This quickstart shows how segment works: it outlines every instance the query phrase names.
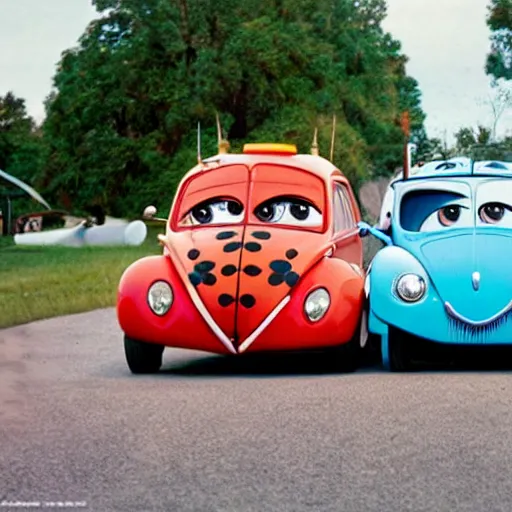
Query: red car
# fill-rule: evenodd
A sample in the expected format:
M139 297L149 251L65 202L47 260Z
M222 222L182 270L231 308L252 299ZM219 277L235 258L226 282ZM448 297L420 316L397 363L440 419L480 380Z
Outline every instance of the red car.
M317 349L332 349L340 364L340 369L351 370L356 369L360 343L360 327L364 302L363 249L358 227L361 215L350 184L341 172L329 161L317 155L297 154L296 146L280 144L245 144L243 154L222 153L203 161L187 173L177 191L166 225L166 234L158 236L163 247L163 255L146 257L135 262L124 272L119 285L117 308L118 320L123 331L127 363L133 373L150 373L160 370L164 347L177 347L221 354L238 354L254 352Z

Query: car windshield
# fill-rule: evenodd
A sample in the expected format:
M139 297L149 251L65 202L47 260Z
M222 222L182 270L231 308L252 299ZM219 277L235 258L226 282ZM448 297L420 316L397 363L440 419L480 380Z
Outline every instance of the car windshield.
M453 228L491 227L512 228L512 178L471 177L463 181L459 179L445 180L429 180L409 188L402 197L399 209L400 224L403 229L413 232L438 232Z
M204 226L230 224L239 224L243 222L245 216L249 178L249 171L245 165L231 165L219 170L208 171L194 175L189 181L185 183L180 193L174 215L174 221L178 227Z
M292 227L296 229L307 229L318 231L323 229L325 217L326 194L325 185L322 179L307 171L292 167L264 164L258 164L251 171L251 194L249 200L249 224L272 224Z
M185 228L243 224L285 226L290 228L321 232L325 228L326 190L323 180L308 171L287 166L260 164L254 166L250 174L247 166L236 164L193 176L184 186L180 193L174 217L175 226Z

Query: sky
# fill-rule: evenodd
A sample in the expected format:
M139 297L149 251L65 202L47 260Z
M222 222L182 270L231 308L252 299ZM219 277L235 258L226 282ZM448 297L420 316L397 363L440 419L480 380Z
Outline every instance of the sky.
M422 106L427 115L426 126L429 136L453 141L453 133L463 126L491 125L492 120L491 109L483 103L492 93L489 77L485 75L484 67L489 45L489 32L485 22L488 0L388 0L388 15L382 27L402 43L402 50L409 58L407 73L418 81L422 94ZM0 96L9 91L25 99L28 113L40 122L44 116L43 101L52 88L52 79L62 52L75 45L88 24L97 14L89 0L0 0ZM500 119L497 134L512 133L512 109Z

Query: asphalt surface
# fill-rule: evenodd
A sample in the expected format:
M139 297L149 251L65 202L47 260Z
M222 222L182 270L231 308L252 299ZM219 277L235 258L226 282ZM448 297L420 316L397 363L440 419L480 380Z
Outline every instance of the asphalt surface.
M492 368L428 369L413 374L390 374L371 364L348 376L327 371L324 359L308 355L264 360L233 360L201 353L166 349L163 372L155 376L132 376L125 363L121 337L113 310L109 309L0 331L0 510L72 509L103 512L116 511L264 511L362 511L512 511L512 381L509 370Z

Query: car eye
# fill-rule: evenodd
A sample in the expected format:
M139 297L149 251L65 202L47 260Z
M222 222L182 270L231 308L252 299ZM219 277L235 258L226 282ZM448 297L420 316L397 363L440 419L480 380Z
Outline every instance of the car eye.
M488 203L481 206L479 210L479 217L482 222L486 224L501 225L505 224L509 227L512 227L512 207L508 205L502 203L496 202Z
M461 207L458 205L449 205L445 207L438 210L438 217L439 221L443 226L447 227L451 226L456 223L459 219L461 214Z
M205 224L210 223L213 217L212 205L201 205L193 208L191 212L191 215L196 222L201 224Z
M322 223L322 214L313 204L306 200L295 198L281 198L267 201L258 206L254 212L255 216L262 222L269 223L275 223L300 226L320 226Z
M275 223L280 221L283 216L286 208L286 204L282 202L271 202L273 201L262 204L254 212L256 216L260 221L264 222Z
M301 221L307 220L310 214L311 206L306 204L296 203L290 203L290 212L293 217L298 220Z
M243 219L243 205L237 201L232 199L226 200L213 199L203 202L197 205L190 210L183 220L183 224L195 225L218 224L229 224L240 223Z
M466 227L471 224L470 213L469 209L463 206L456 204L449 204L435 211L427 217L421 225L419 232L426 232L437 231L451 227Z

